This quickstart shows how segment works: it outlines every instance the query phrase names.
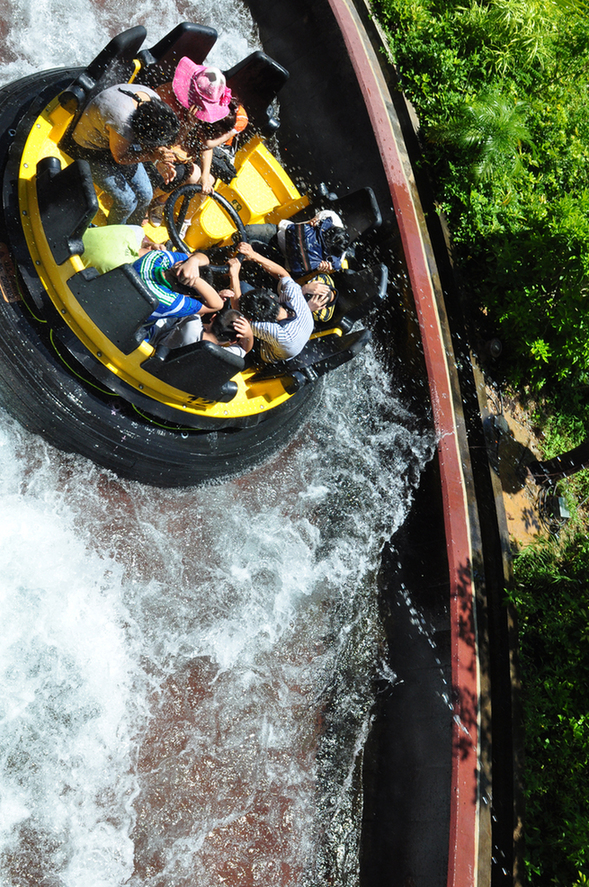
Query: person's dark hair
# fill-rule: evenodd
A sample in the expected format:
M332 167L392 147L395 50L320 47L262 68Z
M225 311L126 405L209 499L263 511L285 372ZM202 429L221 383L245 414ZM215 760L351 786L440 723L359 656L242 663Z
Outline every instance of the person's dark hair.
M241 310L246 317L254 321L263 322L276 322L280 305L277 295L273 291L263 288L248 291L242 294L239 302Z
M349 235L346 229L339 226L333 226L321 232L321 239L325 248L331 256L339 256L343 254L349 245Z
M235 320L243 316L242 312L230 308L228 309L223 309L216 314L211 324L211 331L220 343L227 343L235 341L238 335L233 324Z
M235 98L231 98L229 105L229 113L222 119L213 123L202 122L202 130L205 138L213 140L230 131L235 125L239 103Z
M142 101L131 115L130 120L130 125L137 140L142 146L149 149L165 145L171 145L178 136L180 121L172 109L160 99L152 99L148 101Z

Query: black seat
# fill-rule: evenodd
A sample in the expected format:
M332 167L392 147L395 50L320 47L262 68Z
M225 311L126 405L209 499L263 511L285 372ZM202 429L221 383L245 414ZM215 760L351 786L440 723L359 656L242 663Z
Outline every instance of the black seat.
M338 198L330 204L329 208L334 210L341 218L349 233L351 243L358 239L365 231L381 226L382 218L374 192L371 187L365 187Z
M331 319L323 323L315 323L317 330L339 328L348 333L355 322L363 317L386 297L388 282L388 267L383 263L356 271L343 271L333 275L334 281L338 294L334 315Z
M82 236L98 209L98 203L88 163L82 160L75 161L62 170L60 160L55 157L47 157L38 162L36 181L37 195L40 217L46 237L56 263L61 264L71 256L83 252Z
M259 369L251 381L256 382L272 378L287 376L285 388L289 393L294 393L304 385L317 379L351 359L368 344L371 338L371 332L365 329L360 330L341 336L334 334L310 339L298 356L289 360L265 366Z
M127 30L113 38L110 42L59 97L60 104L72 113L81 111L83 107L96 92L116 83L126 81L133 71L133 63L146 36L146 30L142 25Z
M144 338L144 324L158 304L158 300L149 291L133 267L126 263L100 276L94 268L85 269L72 277L68 282L71 291L81 306L96 325L125 355L135 350Z
M73 157L83 158L86 152L73 141L72 134L86 105L97 93L117 83L126 82L134 70L134 63L147 32L143 26L137 26L117 35L109 43L80 75L59 96L59 103L74 116L59 144L60 149Z
M261 132L269 134L279 127L271 106L277 94L288 78L288 71L260 50L256 51L225 72L227 85L247 110L250 123ZM153 48L139 53L139 58L145 66L140 75L141 82L153 88L171 80L178 61L185 55L197 64L202 64L217 38L217 32L212 29L190 23L182 23Z
M180 348L171 350L163 346L157 348L155 354L142 363L142 368L161 381L201 399L212 401L228 402L234 398L238 390L237 384L230 380L246 366L243 358L221 346L209 341L201 341Z
M188 57L196 64L202 64L217 40L217 31L213 28L188 22L183 22L177 26L149 50L143 50L137 55L143 66L138 79L142 84L155 88L163 83L170 82L177 64L182 57Z
M250 121L254 128L266 135L272 134L279 126L279 122L275 115L272 105L278 93L289 78L289 72L262 51L256 51L225 72L227 84L231 91L245 107Z

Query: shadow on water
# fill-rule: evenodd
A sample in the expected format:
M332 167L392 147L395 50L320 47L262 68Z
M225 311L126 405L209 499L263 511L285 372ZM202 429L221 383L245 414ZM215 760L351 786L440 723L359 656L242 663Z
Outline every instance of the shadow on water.
M364 766L366 794L363 828L361 883L367 887L407 887L411 884L445 884L449 841L450 755L452 732L448 566L444 546L439 544L440 520L443 526L441 495L436 460L425 471L408 518L385 549L379 576L381 613L388 637L389 667L396 676L395 682L380 681L377 685L375 720L366 748Z

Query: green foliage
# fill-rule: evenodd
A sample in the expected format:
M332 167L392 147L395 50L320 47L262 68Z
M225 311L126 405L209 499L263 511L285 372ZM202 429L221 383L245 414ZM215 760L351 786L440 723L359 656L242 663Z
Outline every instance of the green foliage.
M589 403L587 403L587 388L579 390L575 388L570 390L564 396L544 399L535 409L532 417L535 425L543 430L542 455L545 460L567 452L585 441L589 424ZM560 485L568 501L568 506L573 518L571 522L572 529L576 530L579 524L586 520L587 508L589 501L589 468L575 473Z
M502 339L511 382L556 390L589 381L589 322L587 318L589 283L589 117L586 106L589 72L589 17L583 14L584 5L574 0L464 0L455 3L438 0L376 0L374 7L387 32L404 89L415 106L421 123L425 158L431 172L437 200L449 220L458 268L473 305L484 309Z
M509 69L516 57L521 64L528 68L536 63L542 67L549 63L551 58L549 38L555 32L556 24L554 16L546 15L552 3L531 3L518 0L497 0L493 3L480 3L473 0L469 6L460 10L461 16L460 26L470 43L475 45L486 44L488 56L486 63L487 69L504 75Z
M515 585L511 596L518 610L526 738L525 742L526 844L526 869L531 887L570 887L576 883L582 884L589 875L589 702L586 689L589 678L589 589L587 582L589 567L589 542L585 532L576 532L560 544L553 541L523 551L515 562Z
M504 97L498 90L494 89L481 94L474 100L457 107L453 117L447 122L432 126L430 130L430 140L442 143L446 143L462 153L465 158L472 154L472 160L469 169L474 182L493 178L495 172L505 161L512 166L512 174L516 175L522 171L520 152L522 142L531 142L530 136L523 119L524 109L523 103Z
M589 199L589 19L586 0L373 0L373 9L386 31L403 87L420 120L423 151L437 201L448 219L459 273L474 309L482 309L503 341L508 379L516 386L542 391L551 409L541 420L546 432L546 458L569 449L586 438L589 425ZM526 731L527 873L530 887L579 887L589 883L589 647L589 540L578 513L561 542L552 541L521 553L516 562L513 598L519 613ZM589 470L576 475L570 484L578 498L589 499Z

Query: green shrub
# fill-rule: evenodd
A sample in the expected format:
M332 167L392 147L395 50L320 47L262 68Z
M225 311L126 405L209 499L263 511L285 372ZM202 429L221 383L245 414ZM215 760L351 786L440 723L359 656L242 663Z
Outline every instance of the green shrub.
M579 878L589 876L589 702L586 690L589 680L589 543L584 532L574 534L563 543L549 542L522 552L515 562L515 586L511 596L518 610L525 723L526 869L531 887L571 887Z
M575 3L540 0L472 0L466 3L443 3L432 0L378 0L373 6L385 27L404 88L420 119L423 148L438 202L448 218L458 270L472 304L484 310L504 342L508 376L514 384L557 389L589 381L589 333L587 317L589 278L589 119L585 106L589 83L589 17L579 14Z
M403 87L420 120L424 162L429 171L437 202L447 216L460 278L474 310L481 309L504 342L505 374L514 385L542 392L550 411L539 419L546 428L546 458L573 447L586 437L589 424L589 118L589 21L584 4L568 0L375 0L373 8L386 32ZM579 887L589 883L589 652L589 541L579 516L570 525L562 542L552 541L522 552L516 560L513 596L519 615L526 736L526 870L530 887ZM589 499L589 471L578 473L570 483L580 497Z

